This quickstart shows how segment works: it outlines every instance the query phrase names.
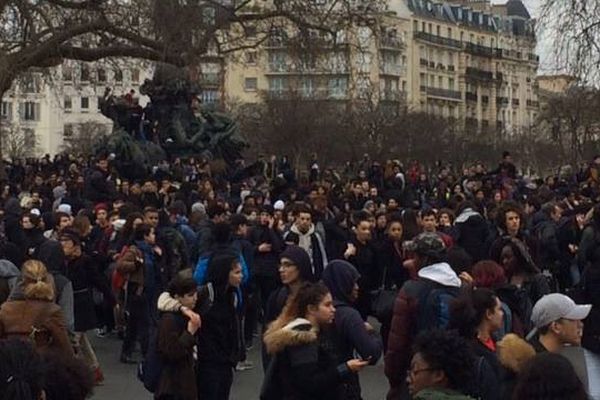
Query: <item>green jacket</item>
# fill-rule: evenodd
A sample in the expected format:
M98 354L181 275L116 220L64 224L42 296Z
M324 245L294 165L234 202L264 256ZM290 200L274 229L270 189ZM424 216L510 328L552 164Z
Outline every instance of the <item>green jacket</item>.
M418 392L413 398L413 400L474 400L470 397L462 394L453 390L448 389L434 388L427 388Z

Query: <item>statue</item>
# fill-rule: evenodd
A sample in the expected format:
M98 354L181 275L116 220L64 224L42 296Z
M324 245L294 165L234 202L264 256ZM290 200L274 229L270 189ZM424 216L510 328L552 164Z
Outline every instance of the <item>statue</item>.
M182 69L170 65L162 64L157 66L152 80L146 80L140 89L141 93L150 97L151 101L144 109L133 98L133 91L122 97L113 96L110 89L106 90L100 105L101 113L114 121L113 134L98 144L98 150L108 151L115 154L115 165L121 174L130 179L139 179L147 175L152 167L162 160L175 158L200 157L208 160L223 159L229 168L233 169L237 160L242 158L241 151L247 147L246 141L240 136L238 124L225 114L202 109L198 97L201 89L189 80Z

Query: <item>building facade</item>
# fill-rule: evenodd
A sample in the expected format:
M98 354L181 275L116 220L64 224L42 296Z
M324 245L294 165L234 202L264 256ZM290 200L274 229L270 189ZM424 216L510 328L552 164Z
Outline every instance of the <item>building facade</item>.
M539 58L535 53L536 42L533 21L521 0L508 0L504 5L492 5L490 0L388 0L386 8L369 19L369 23L351 27L330 35L317 31L310 33L308 42L296 43L297 32L279 27L270 31L269 38L257 46L224 57L211 49L192 72L202 87L201 100L205 105L229 109L241 104L261 103L267 97L331 101L345 105L360 101L385 105L390 112L405 110L425 112L454 120L459 128L471 133L490 131L505 134L518 134L532 127L539 109L537 71ZM111 87L117 95L134 90L139 94L139 86L153 71L149 64L128 61L119 63L84 63L68 62L55 70L53 82L36 85L19 83L3 100L1 112L5 124L16 124L34 136L35 154L56 153L85 122L98 123L110 130L111 122L98 113L98 100L106 87ZM245 33L249 40L255 39L250 26ZM147 100L142 97L140 101L142 107Z

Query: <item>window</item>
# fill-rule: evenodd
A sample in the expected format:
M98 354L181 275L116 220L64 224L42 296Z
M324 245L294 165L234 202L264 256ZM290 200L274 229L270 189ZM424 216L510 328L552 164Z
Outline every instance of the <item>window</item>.
M246 63L250 65L255 65L257 60L257 52L255 51L250 51L246 52Z
M286 60L285 53L279 52L272 52L270 53L269 54L269 66L271 71L274 72L281 72L285 71L286 67Z
M133 83L139 83L140 79L140 70L136 68L135 68L131 70L131 79Z
M65 96L64 101L64 109L66 113L70 113L72 110L72 100L70 96Z
M25 93L40 93L41 89L41 85L40 78L31 73L23 76L20 86L22 91Z
M19 111L22 120L27 121L39 121L40 117L40 104L35 102L24 102L19 105L20 107Z
M215 8L211 7L205 7L202 11L202 20L204 25L207 26L211 26L215 25L216 21L216 12Z
M1 104L0 114L0 118L3 120L8 120L8 121L12 120L12 103L3 101Z
M312 78L306 78L306 77L301 79L301 95L308 98L313 96L315 93L314 82Z
M62 71L63 82L64 80L65 82L66 83L71 83L73 79L72 68L67 66L63 66Z
M287 81L284 80L284 78L280 77L269 78L269 91L273 94L281 95L286 90L287 86Z
M440 36L440 27L438 24L436 27L436 32L437 36Z
M348 82L346 77L338 77L334 78L330 78L328 84L329 90L329 94L331 98L341 99L346 97Z
M64 124L63 131L63 139L68 141L72 139L74 134L74 129L73 124L69 124Z
M447 29L447 37L451 39L452 39L452 30L449 26Z
M438 78L438 86L439 88L443 88L444 87L443 84L443 78L444 77L440 76Z
M201 100L202 104L213 105L218 102L220 98L220 94L219 91L215 90L203 90L201 93Z
M100 111L101 106L103 99L103 97L102 96L98 96L97 99L97 110Z
M415 19L413 22L413 31L417 32L418 30L418 23Z
M114 77L115 81L120 83L121 82L123 81L123 73L121 69L116 69L114 72Z
M451 90L455 90L455 80L453 78L449 78L448 83L448 87L449 85L448 89Z
M107 79L106 72L107 71L102 68L99 68L97 71L97 78L98 82L106 82Z
M407 83L406 81L402 81L402 91L405 92L406 92L407 88Z
M82 97L81 100L81 108L82 112L87 112L89 109L89 98L87 97Z
M88 66L84 64L81 64L81 81L84 82L88 82L90 79L90 74Z
M253 77L255 78L245 78L244 86L244 90L247 91L256 91L257 89L257 78Z

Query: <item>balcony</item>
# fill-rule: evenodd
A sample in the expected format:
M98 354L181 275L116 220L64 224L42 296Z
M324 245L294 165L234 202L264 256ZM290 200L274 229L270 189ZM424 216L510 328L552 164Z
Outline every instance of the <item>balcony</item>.
M539 62L539 56L533 53L529 53L528 56L528 60L534 62Z
M434 61L430 61L428 65L429 68L434 69L435 67L435 63Z
M203 73L200 78L200 85L204 87L209 86L219 86L221 83L220 73Z
M402 102L406 100L406 92L399 91L395 90L383 90L380 95L380 99L381 101L392 102Z
M512 101L512 105L515 106L519 106L520 104L520 102L518 98L513 98Z
M539 101L531 100L527 99L529 100L526 101L527 107L538 108L539 108Z
M465 120L465 126L468 127L476 128L478 126L478 122L476 118L466 117Z
M460 41L453 39L437 36L424 32L416 32L413 36L417 39L444 46L460 49L463 47Z
M503 121L497 120L496 123L496 128L497 130L501 130L504 128L504 124Z
M468 67L467 66L465 76L471 78L481 80L489 81L493 80L493 73L491 72L476 68Z
M448 99L456 100L460 101L462 98L461 92L453 90L445 89L430 87L426 87L426 92L429 97L438 97Z
M496 101L498 105L508 105L509 103L509 99L507 97L503 97L499 96L500 97L497 97Z
M420 91L422 92L426 92L427 91L427 87L425 85L421 85L420 87Z
M487 57L493 57L496 53L493 48L486 46L479 45L471 43L466 43L465 47L465 51L470 54L478 56Z
M389 50L398 51L402 50L405 46L404 44L399 38L395 37L382 37L379 41L379 48L381 49L385 49Z
M477 102L478 98L478 95L475 93L470 92L466 92L465 95L465 99L468 101L472 101Z
M404 69L401 65L384 63L383 65L380 65L380 75L389 75L398 76L403 74L404 70Z

